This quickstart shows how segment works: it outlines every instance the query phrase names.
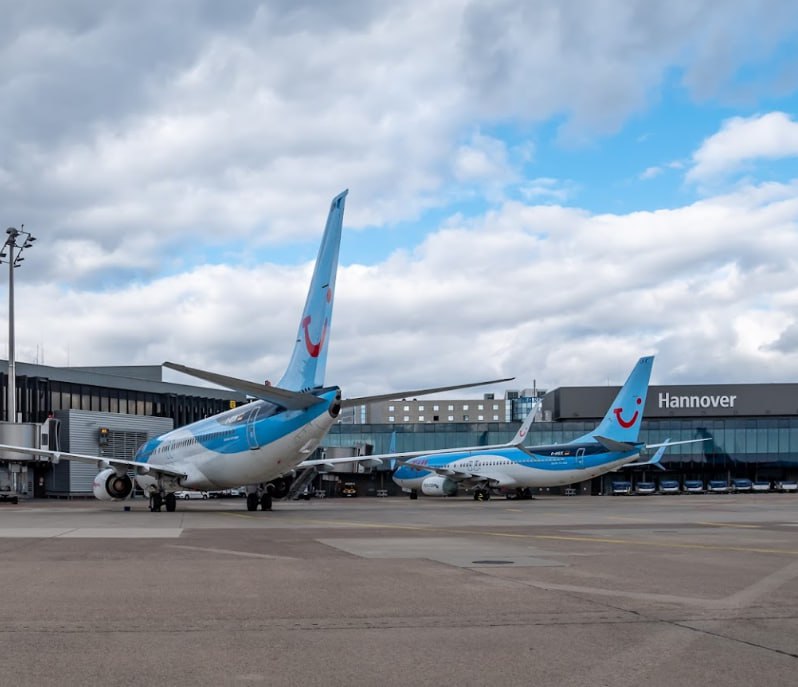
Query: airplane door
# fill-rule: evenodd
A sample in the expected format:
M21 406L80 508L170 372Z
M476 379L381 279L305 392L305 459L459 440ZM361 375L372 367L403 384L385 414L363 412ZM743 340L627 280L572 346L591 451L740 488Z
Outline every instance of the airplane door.
M250 414L247 421L247 432L246 430L248 445L251 450L255 450L259 448L259 445L256 432L256 420L259 414L256 407Z
M576 454L576 462L577 468L582 469L584 468L584 460L585 448L578 448Z

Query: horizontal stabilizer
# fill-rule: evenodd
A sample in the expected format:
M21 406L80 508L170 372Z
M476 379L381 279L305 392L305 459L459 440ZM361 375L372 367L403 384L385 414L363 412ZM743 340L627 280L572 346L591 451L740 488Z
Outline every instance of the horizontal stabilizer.
M610 438L601 436L594 436L594 439L607 449L608 451L621 452L626 452L635 450L639 446L637 445L614 440Z
M188 375L264 400L271 402L290 410L303 410L320 403L324 402L324 400L310 393L298 392L227 376L198 369L170 362L164 362L163 366Z
M418 396L441 392L494 384L510 381L515 377L498 379L479 382L423 389L404 391L400 391L378 395L346 399L342 400L342 407L351 407L357 405L361 405L377 401L398 399L413 396Z

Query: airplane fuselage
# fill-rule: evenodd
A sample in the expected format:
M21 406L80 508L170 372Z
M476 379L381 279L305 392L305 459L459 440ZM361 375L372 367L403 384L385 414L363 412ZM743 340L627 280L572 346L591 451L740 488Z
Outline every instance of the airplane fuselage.
M559 486L580 482L613 470L638 457L639 449L623 452L611 452L598 443L581 443L527 448L509 447L486 452L476 450L437 456L433 455L414 458L398 468L393 475L394 481L404 489L420 490L425 479L437 475L467 484L486 484L492 486L525 488Z
M304 410L285 410L267 401L259 400L172 431L146 442L138 451L134 460L144 466L163 467L182 472L186 477L173 481L180 487L202 490L211 490L267 482L289 471L312 453L335 421L337 413L330 410L340 398L340 390L331 387L318 395L326 401ZM146 491L165 486L149 474L137 474L136 481Z

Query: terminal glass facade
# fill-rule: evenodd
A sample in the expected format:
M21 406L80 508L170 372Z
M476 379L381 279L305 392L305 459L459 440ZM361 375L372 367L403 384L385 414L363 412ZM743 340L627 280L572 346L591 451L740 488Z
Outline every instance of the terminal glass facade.
M17 376L17 410L22 422L44 422L53 412L61 410L82 410L162 417L172 417L176 428L231 408L230 399L197 396L99 386L34 377ZM1 374L0 379L0 418L5 419L7 415L7 375Z
M769 417L765 418L687 419L662 419L644 420L639 440L650 443L706 438L705 442L671 447L661 461L668 471L695 478L732 477L768 478L773 479L798 475L798 417ZM395 431L395 451L414 451L498 444L510 441L521 424L517 423L450 423L446 424L407 424L335 425L322 443L326 446L351 446L369 444L373 453L388 453ZM526 445L533 446L567 442L594 429L598 420L583 421L537 422L532 425Z

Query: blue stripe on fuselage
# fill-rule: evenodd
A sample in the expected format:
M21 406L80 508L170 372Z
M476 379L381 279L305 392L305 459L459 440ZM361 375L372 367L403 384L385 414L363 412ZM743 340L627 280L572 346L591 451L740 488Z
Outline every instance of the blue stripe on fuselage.
M420 466L429 466L437 469L451 467L455 469L460 468L467 472L471 465L475 470L486 466L491 457L498 457L536 470L561 471L595 467L639 454L637 449L627 452L610 452L603 445L596 443L585 442L577 444L564 444L548 446L542 446L526 449L511 447L487 451L469 451L439 455L422 456L409 460L395 471L394 478L408 480L430 475L432 471L409 467L409 464ZM580 448L584 452L576 456Z
M208 451L218 454L234 454L248 451L255 445L264 446L296 431L326 412L337 396L339 389L333 388L319 395L327 401L304 410L286 410L267 401L259 400L182 427L150 440L140 447L134 458L136 462L157 464L166 461L172 452L170 449L178 450L189 442L200 445Z

